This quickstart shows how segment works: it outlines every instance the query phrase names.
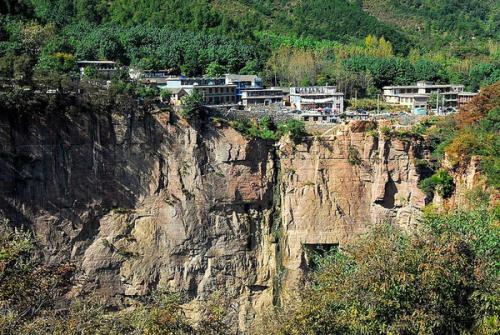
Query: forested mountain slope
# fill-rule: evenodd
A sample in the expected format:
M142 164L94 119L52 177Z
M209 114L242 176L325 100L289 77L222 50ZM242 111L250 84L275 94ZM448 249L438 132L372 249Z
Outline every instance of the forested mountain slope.
M471 90L496 82L500 78L499 25L500 8L496 0L470 1L323 0L296 1L284 0L149 0L112 1L94 0L57 1L37 0L1 0L0 8L0 76L26 78L41 71L62 73L75 70L74 61L78 59L112 59L127 65L150 69L170 69L173 74L200 75L214 75L226 72L259 73L270 83L278 85L336 83L360 94L373 97L383 84L407 84L418 80L463 83Z
M444 1L414 0L319 0L301 1L279 0L238 0L234 1L222 0L175 0L167 1L157 0L145 1L137 0L125 1L121 0L113 1L91 0L66 1L26 0L19 1L3 0L0 9L6 13L18 13L31 17L36 17L44 21L65 25L76 20L85 20L98 23L113 22L127 26L146 23L162 26L166 25L180 29L202 30L206 29L219 32L248 35L257 30L268 29L283 33L292 33L303 36L340 41L348 41L372 34L384 37L403 50L408 46L409 38L414 38L414 42L430 33L442 32L446 35L462 38L499 38L500 6L495 0Z
M408 35L425 47L435 48L449 44L456 46L466 42L473 44L475 40L485 38L499 39L500 30L500 2L493 0L470 0L466 1L454 0L418 0L362 0L357 2L362 5L365 12L369 13L381 21L404 30L406 35Z

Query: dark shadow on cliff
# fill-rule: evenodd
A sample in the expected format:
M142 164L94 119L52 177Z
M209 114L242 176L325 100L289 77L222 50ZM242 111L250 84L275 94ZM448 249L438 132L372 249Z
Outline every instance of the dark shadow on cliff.
M113 208L133 208L140 197L150 192L148 185L144 183L144 175L152 171L158 158L155 154L163 140L169 120L160 123L161 118L152 117L153 108L130 97L124 96L113 96L99 91L83 94L45 94L30 92L8 92L0 96L4 108L0 114L0 210L15 225L32 226L36 221L39 228L49 221L59 227L46 227L54 243L52 247L61 246L70 240L74 243L81 241L91 241L99 229L98 219ZM77 236L65 237L67 231L76 232ZM64 256L71 257L68 249Z

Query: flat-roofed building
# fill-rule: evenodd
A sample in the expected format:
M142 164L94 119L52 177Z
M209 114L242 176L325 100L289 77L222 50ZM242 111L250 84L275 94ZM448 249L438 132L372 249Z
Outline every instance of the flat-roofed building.
M325 124L338 123L340 120L339 116L327 111L311 110L307 110L297 114L297 118L308 124Z
M243 95L243 90L251 88L261 88L263 87L261 78L255 75L237 74L226 74L225 77L226 81L226 85L236 85L236 101L241 101L242 93Z
M202 86L221 85L225 85L225 78L219 77L214 78L192 77L188 77L179 76L175 77L170 77L164 78L164 85L161 87L170 88L191 88L195 85Z
M283 104L283 99L284 94L281 89L269 88L266 89L262 88L253 88L249 89L242 90L241 100L241 104L245 106L256 105L262 105Z
M103 61L95 61L81 60L76 62L80 72L81 76L85 75L85 70L91 68L96 70L99 74L104 76L109 77L118 69L116 62L107 60Z
M335 113L342 113L344 109L344 93L338 92L335 86L312 86L308 87L290 87L290 102L293 107L301 111L310 110L315 110L329 108Z
M192 90L195 90L201 94L206 105L236 105L236 85L224 85L193 85Z
M457 108L459 104L459 96L461 95L465 97L472 93L464 92L464 85L440 84L433 84L432 82L424 81L418 81L415 85L397 86L389 86L383 87L383 97L385 101L391 104L397 104L406 106L414 110L428 107L429 98L433 94L437 94L437 100L442 108L452 107Z
M458 95L458 104L457 108L461 108L462 107L472 100L478 93L470 92L460 92Z
M195 90L199 92L202 96L205 104L210 106L217 105L236 105L236 85L232 84L227 85L224 77L210 78L195 77L171 76L166 76L156 81L156 85L161 89L165 89L173 92L182 88L188 93L190 94Z

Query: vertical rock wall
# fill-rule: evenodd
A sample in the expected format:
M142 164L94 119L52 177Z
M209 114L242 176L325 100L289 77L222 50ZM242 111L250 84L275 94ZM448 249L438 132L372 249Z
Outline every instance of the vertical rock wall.
M129 113L55 113L15 115L2 115L0 122L1 161L0 166L0 210L15 224L28 226L35 232L48 262L72 261L76 266L75 285L69 296L93 293L107 298L112 303L122 303L127 296L141 295L157 288L183 290L194 300L188 309L195 318L197 301L206 299L219 290L232 302L230 316L235 327L244 330L254 314L255 307L271 298L270 285L273 268L273 251L266 238L269 212L272 206L272 191L275 166L270 145L264 141L246 139L232 128L201 124L194 127L180 121L173 122L168 112L146 112L137 110Z
M48 263L71 261L76 265L75 285L68 297L94 293L106 298L112 303L126 303L127 297L141 295L158 288L186 291L192 301L187 306L188 315L196 319L201 303L215 292L223 292L231 304L227 321L243 334L259 312L280 300L287 288L293 290L308 269L307 246L342 244L365 230L371 224L386 221L403 225L414 225L425 198L417 186L418 179L413 162L416 144L367 135L365 122L338 127L336 135L308 139L297 145L283 139L276 150L270 142L247 139L233 129L207 122L191 126L163 111L146 112L139 109L131 112L87 113L80 112L10 115L0 115L0 210L13 224L31 226L39 241Z
M339 126L335 135L311 138L303 144L283 143L280 148L281 184L282 237L284 245L282 267L287 285L293 285L300 281L308 268L307 250L332 247L346 242L363 232L371 225L385 222L405 226L411 226L417 223L421 209L425 204L425 196L418 187L418 176L414 164L415 155L419 149L418 143L387 138L377 132L365 130L371 123L355 122L349 125Z

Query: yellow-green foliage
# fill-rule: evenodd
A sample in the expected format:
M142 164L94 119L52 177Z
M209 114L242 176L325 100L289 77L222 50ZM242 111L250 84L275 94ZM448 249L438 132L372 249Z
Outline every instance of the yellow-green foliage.
M377 226L358 241L342 246L341 251L326 255L319 263L319 269L311 275L311 280L299 298L288 302L285 308L276 311L272 321L267 324L261 334L343 334L495 334L500 306L498 297L499 283L497 279L500 244L500 232L495 214L482 207L472 212L455 212L445 215L428 215L420 231L408 233L388 225Z

